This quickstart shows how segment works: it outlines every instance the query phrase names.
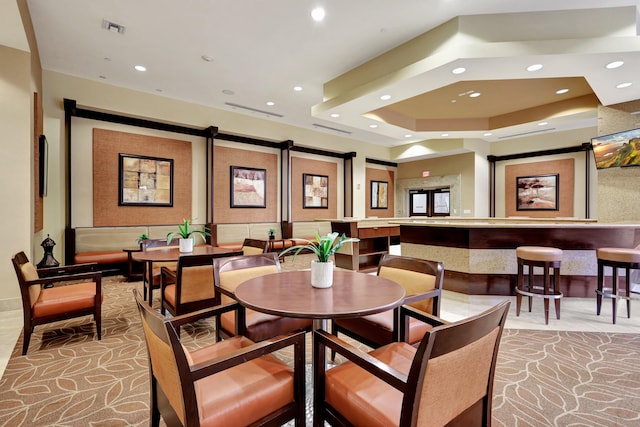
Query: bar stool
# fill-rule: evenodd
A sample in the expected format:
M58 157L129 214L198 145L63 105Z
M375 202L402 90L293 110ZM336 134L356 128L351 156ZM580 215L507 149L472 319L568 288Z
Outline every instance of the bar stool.
M616 324L617 299L622 299L626 300L627 306L627 317L630 318L630 297L631 293L630 284L630 269L640 269L640 250L623 248L600 248L596 250L598 269L598 280L596 293L597 301L597 315L600 315L603 295L612 299L612 308L613 324ZM618 269L624 267L626 278L625 294L621 295L618 291ZM604 267L612 267L612 288L605 288L604 283Z
M523 295L528 297L529 312L531 312L532 304L532 297L540 297L544 299L545 319L545 324L548 324L549 316L549 300L554 298L556 315L557 319L560 319L560 300L563 296L559 289L560 269L563 253L561 249L549 247L531 246L521 246L516 248L518 268L516 295L516 315L519 316ZM544 270L544 287L534 285L534 267L542 267ZM526 285L524 279L524 268L525 264L528 268L528 279ZM550 269L553 270L551 276Z

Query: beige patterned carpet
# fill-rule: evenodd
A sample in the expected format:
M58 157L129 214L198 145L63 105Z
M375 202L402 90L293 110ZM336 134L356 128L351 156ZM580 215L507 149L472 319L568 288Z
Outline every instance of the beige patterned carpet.
M149 407L147 357L131 289L141 284L123 282L121 278L107 278L104 283L103 340L96 341L93 323L84 324L81 319L36 328L27 356L20 356L22 340L18 341L0 384L0 426L148 426ZM494 392L494 426L640 426L640 334L619 334L506 330L502 340ZM212 323L204 322L182 331L188 347L213 342Z

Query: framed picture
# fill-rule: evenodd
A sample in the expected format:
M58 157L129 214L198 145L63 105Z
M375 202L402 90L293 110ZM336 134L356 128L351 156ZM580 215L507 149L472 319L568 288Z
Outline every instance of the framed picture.
M370 205L371 209L388 209L388 182L382 181L371 181L371 201Z
M230 192L230 204L231 208L266 208L266 169L262 169L237 166L230 166L230 181L231 185Z
M303 174L303 208L319 208L328 209L328 176L308 174Z
M516 207L518 211L527 210L559 210L558 198L559 184L559 174L549 174L543 175L525 176L516 178Z
M167 159L128 154L119 153L119 206L173 206L173 159Z

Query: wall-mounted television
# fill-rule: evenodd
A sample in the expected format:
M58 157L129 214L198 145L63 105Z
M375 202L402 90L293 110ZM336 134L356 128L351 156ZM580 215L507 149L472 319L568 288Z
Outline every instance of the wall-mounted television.
M640 166L640 129L635 129L597 137L591 139L597 169L603 169L615 167Z

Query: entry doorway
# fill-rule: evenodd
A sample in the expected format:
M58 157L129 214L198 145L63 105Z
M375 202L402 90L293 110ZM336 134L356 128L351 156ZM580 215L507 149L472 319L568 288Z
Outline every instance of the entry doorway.
M429 217L434 216L450 216L450 188L446 188L409 190L409 212L410 216L425 216Z

